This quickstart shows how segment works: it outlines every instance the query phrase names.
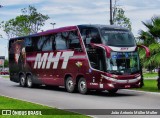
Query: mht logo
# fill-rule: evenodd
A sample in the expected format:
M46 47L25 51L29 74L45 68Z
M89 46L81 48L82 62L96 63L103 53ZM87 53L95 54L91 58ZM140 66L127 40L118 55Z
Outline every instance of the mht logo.
M54 56L53 57L54 53L53 52L51 53L45 53L44 52L43 57L41 53L37 53L36 59L34 65L34 69L41 69L39 68L45 69L49 69L51 65L52 62L53 64L53 69L57 69L60 58L60 57L63 58L63 61L61 69L66 69L68 62L69 59L72 55L73 57L74 51L69 51L67 52L62 52L62 54L61 56L61 52L56 52L58 53Z

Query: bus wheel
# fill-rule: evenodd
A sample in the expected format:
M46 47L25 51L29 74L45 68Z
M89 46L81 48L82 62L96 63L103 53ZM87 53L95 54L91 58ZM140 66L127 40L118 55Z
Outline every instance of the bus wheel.
M73 78L71 77L67 77L65 84L66 88L67 91L71 93L75 91L75 85L73 81Z
M87 84L85 79L84 78L80 78L79 82L78 83L78 89L81 94L86 94L88 90L87 89Z
M119 90L117 89L111 89L113 90L108 90L109 94L114 94Z
M27 87L32 88L33 86L32 76L30 75L28 75L27 77L27 81L26 84L27 82Z
M26 80L24 75L20 75L20 86L25 87L26 85Z

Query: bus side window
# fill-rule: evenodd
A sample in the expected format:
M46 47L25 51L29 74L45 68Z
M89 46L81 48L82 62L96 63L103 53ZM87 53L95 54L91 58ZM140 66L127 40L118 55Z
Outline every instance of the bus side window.
M89 28L87 29L82 29L81 32L82 37L84 41L86 47L90 47L90 43L99 43L97 44L102 43L99 33L98 29L93 28Z
M97 29L91 29L91 33L90 31L91 35L90 33L91 39L90 43L95 43L99 44L102 43L101 40L99 33Z
M25 40L25 47L27 52L29 52L33 51L33 47L32 49L33 45L32 47L33 43L32 45L32 39L28 37L26 37Z
M66 44L66 40L63 36L62 33L58 33L55 38L55 44L56 50L63 50L68 49Z
M52 41L50 37L51 36L44 36L42 37L41 38L42 42L40 50L41 49L43 51L51 51L52 49Z
M70 50L71 49L81 49L80 39L79 38L77 31L71 31L69 34L69 38L68 41Z

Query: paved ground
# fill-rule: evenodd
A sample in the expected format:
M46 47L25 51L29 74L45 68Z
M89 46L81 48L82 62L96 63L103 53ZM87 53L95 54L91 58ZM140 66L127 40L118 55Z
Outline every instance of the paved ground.
M124 90L119 90L117 94L112 96L110 95L106 92L104 92L100 94L93 92L92 92L88 95L82 95L78 93L72 93L74 94L68 93L64 90L66 89L61 88L57 90L58 89L49 89L45 87L36 88L32 88L34 89L20 87L19 84L9 81L9 79L2 79L0 76L0 95L3 95L12 97L25 100L42 104L46 105L63 109L160 109L160 94L153 94L149 93L132 91Z

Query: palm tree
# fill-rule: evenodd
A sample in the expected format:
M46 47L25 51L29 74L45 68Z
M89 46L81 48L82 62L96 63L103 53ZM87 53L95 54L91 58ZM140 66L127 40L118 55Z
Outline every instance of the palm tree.
M142 50L140 50L140 58L142 59L141 61L143 62L143 66L148 68L152 70L153 69L159 67L160 63L160 45L159 41L160 37L160 16L155 16L153 17L152 17L150 21L144 22L142 22L145 26L147 29L147 31L145 31L141 30L139 34L140 35L139 38L140 39L142 40L141 44L148 46L150 50L151 54L152 55L148 58L146 58L144 54L146 53Z

